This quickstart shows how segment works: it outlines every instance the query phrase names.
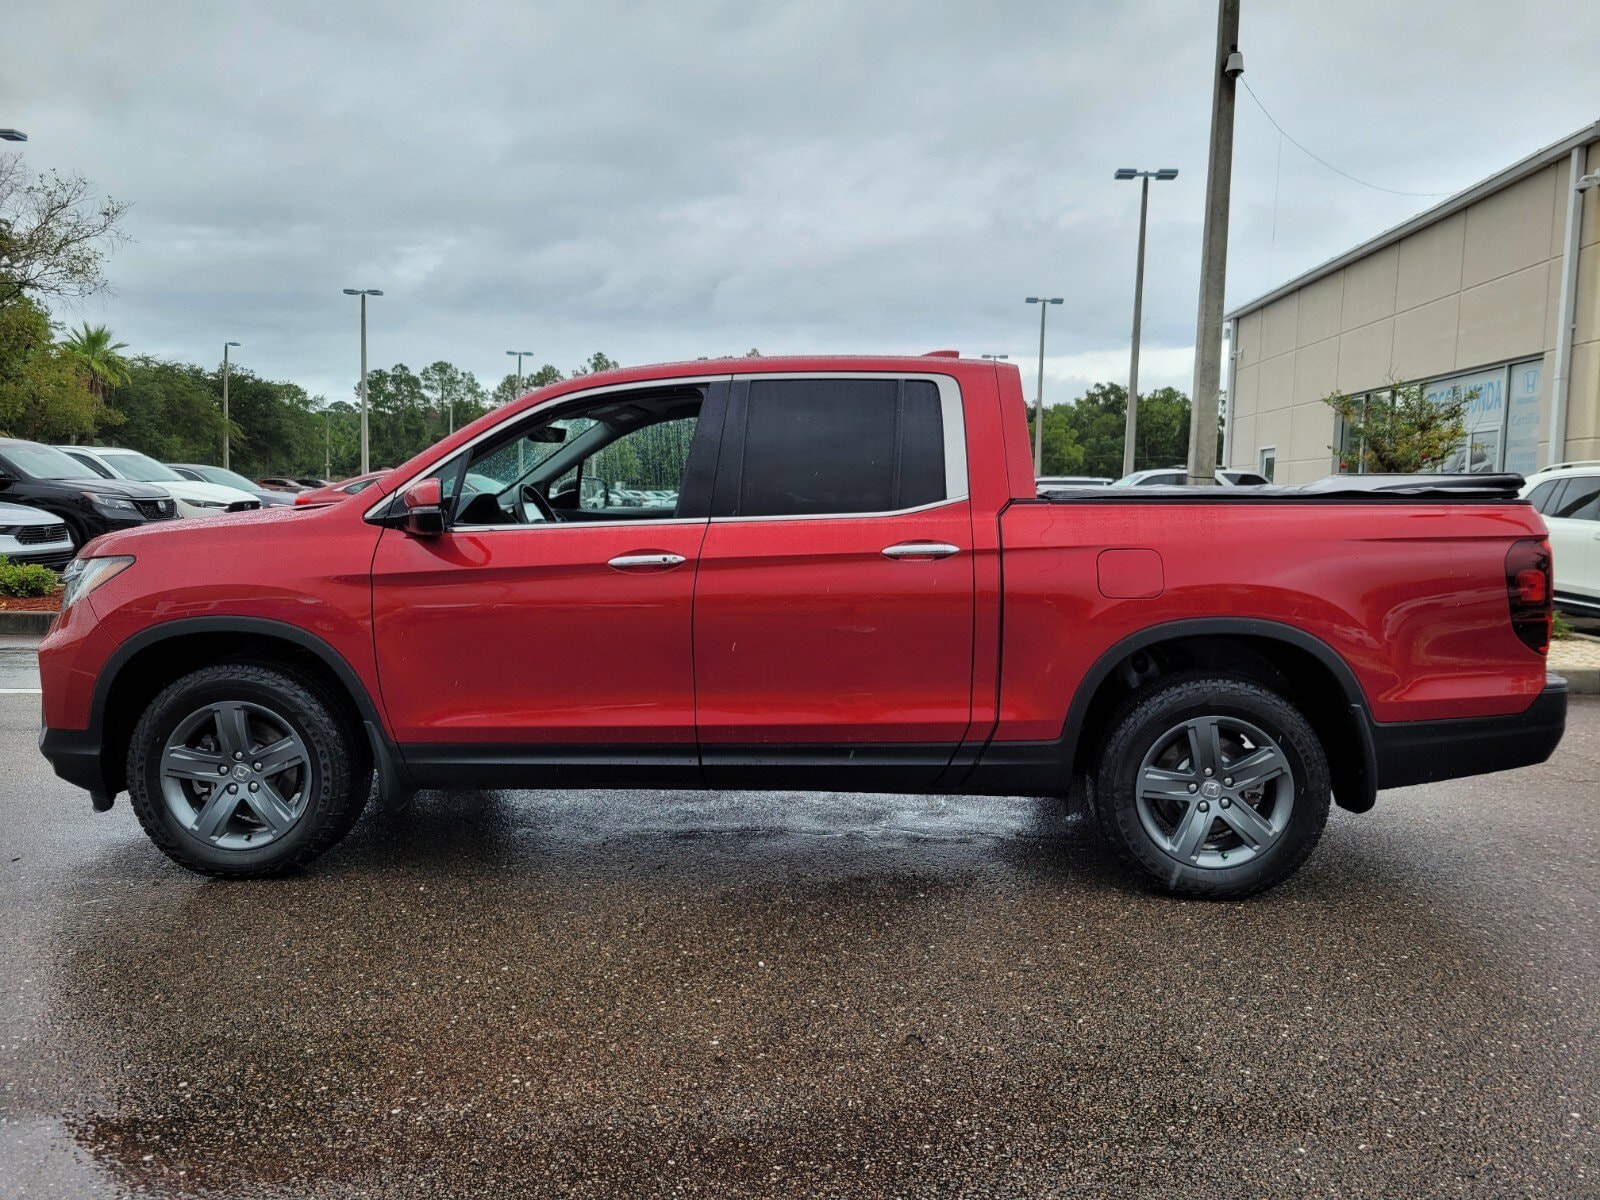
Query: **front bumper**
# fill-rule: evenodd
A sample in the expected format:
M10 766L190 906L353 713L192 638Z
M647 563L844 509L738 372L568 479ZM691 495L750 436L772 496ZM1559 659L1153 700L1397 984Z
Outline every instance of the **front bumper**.
M1501 771L1542 763L1550 757L1564 734L1568 691L1566 680L1550 674L1544 689L1525 711L1513 715L1402 723L1371 723L1370 729L1376 760L1378 790L1394 788Z
M89 792L95 808L100 811L111 807L113 793L106 777L100 735L87 730L59 730L41 726L39 737L39 749L49 762L58 777Z

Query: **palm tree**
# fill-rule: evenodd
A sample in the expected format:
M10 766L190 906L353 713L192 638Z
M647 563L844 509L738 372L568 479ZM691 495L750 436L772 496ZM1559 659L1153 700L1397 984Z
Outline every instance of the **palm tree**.
M91 327L85 322L62 343L68 352L88 372L90 391L103 402L109 389L126 384L130 378L127 360L120 353L128 344L114 341L112 333L103 325Z

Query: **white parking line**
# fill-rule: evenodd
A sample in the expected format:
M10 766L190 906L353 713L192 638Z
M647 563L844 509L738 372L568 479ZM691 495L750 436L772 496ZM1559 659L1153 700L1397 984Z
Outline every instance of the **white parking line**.
M42 694L42 688L0 688L0 695L38 695Z

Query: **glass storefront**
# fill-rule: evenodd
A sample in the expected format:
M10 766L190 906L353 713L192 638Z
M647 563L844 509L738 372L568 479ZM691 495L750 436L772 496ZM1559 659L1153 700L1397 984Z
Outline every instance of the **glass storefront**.
M1511 471L1525 476L1538 468L1538 446L1543 426L1542 390L1543 358L1424 381L1421 385L1428 400L1441 404L1464 396L1467 401L1463 414L1469 440L1441 465L1445 473ZM1363 466L1361 446L1351 445L1347 430L1341 429L1339 437L1341 470L1359 471ZM1388 391L1375 391L1356 398L1367 404L1384 403Z

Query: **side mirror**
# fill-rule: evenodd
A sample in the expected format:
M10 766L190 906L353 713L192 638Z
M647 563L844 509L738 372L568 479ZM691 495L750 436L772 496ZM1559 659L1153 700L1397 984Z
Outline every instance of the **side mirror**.
M412 536L427 537L441 535L444 530L444 518L441 480L437 478L428 478L413 484L402 493L401 499L404 511L403 529Z

